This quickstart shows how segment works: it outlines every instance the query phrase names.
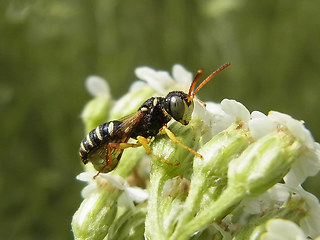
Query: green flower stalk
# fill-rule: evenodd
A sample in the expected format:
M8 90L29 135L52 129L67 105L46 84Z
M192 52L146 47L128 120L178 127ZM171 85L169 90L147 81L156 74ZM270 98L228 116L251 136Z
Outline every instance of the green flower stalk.
M171 239L185 239L190 236L198 230L203 228L212 222L217 222L230 213L234 206L247 196L256 195L262 193L281 180L283 176L287 173L293 160L297 158L302 147L300 143L295 141L293 137L282 131L269 134L255 142L245 149L239 157L230 162L228 172L228 180L226 188L222 191L216 201L208 201L193 219L185 219L181 225L181 229L177 228ZM224 153L228 150L223 150Z
M171 212L179 210L179 203L183 202L181 196L187 196L186 189L179 184L175 187L171 186L169 190L164 188L166 183L177 176L190 176L192 168L192 161L194 157L193 154L168 140L166 136L163 135L156 140L152 145L153 153L163 158L168 162L173 163L179 163L178 166L169 165L159 161L152 161L151 163L150 182L148 206L148 212L146 220L146 236L152 236L152 239L162 239L169 232L163 228L163 222L170 221L172 214L178 214ZM178 132L180 138L187 140L183 142L194 149L197 149L200 138L200 132L195 130L202 123L198 121L194 121L193 123L190 123L188 127L183 127L175 123L171 131ZM173 192L175 188L177 188L175 194L167 194L164 192ZM173 195L179 197L173 200ZM158 210L160 209L167 209L165 210ZM162 213L168 213L165 215ZM160 222L162 218L162 223Z
M226 183L228 161L229 162L249 145L251 138L248 130L241 127L241 123L236 123L231 125L228 129L220 133L202 147L199 152L205 159L195 158L193 164L193 174L191 178L191 184L188 196L185 202L182 202L180 206L181 211L170 225L173 226L177 225L175 229L176 233L174 233L172 238L178 237L175 234L180 235L179 229L184 232L186 230L185 227L193 218L196 213L201 209L205 209L208 204L207 199L215 199L222 191ZM162 232L165 232L169 236L173 233L164 226L162 226ZM151 239L157 239L154 237L155 231L149 231L152 235ZM157 196L157 201L161 200L161 197ZM155 217L151 215L150 219L155 219ZM146 224L149 222L147 217ZM149 201L152 201L150 195ZM192 233L187 233L187 235L191 235ZM177 207L172 210L176 211ZM153 203L149 202L149 206ZM161 218L165 219L165 215Z
M126 149L118 165L112 172L105 174L100 173L94 180L95 172L90 168L86 168L86 172L79 175L78 179L89 183L82 191L83 201L72 220L72 229L76 239L143 239L156 240L221 239L259 239L263 240L280 239L299 239L316 238L320 236L320 204L317 198L303 189L301 185L307 177L317 174L320 169L320 145L314 141L310 133L302 123L283 113L271 112L267 115L256 111L250 113L242 104L232 100L225 99L219 104L207 102L205 106L196 101L194 111L189 125L185 126L173 121L168 126L180 142L201 154L203 158L198 157L170 140L167 135L158 134L149 144L153 154L159 158L153 158L146 154L143 148ZM174 65L172 77L166 72L158 71L145 67L137 68L136 74L141 81L135 82L127 94L117 101L112 100L106 83L101 83L101 79L90 80L87 87L95 98L86 106L82 115L87 132L102 122L117 119L136 111L143 102L152 96L162 96L173 90L187 91L193 76L180 65ZM94 164L104 164L103 160Z
M134 208L127 208L123 209L124 213L117 218L116 219L111 226L108 232L108 240L130 240L143 239L145 228L146 204L141 204Z

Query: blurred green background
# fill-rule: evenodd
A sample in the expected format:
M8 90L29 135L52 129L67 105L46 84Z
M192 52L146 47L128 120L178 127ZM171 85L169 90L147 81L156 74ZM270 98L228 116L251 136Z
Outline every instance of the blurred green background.
M316 140L320 141L320 131L319 127L320 113L318 104L320 85L320 2L315 0L304 1L298 0L238 0L207 0L171 1L67 0L26 1L2 0L0 4L0 72L1 152L0 185L0 212L1 216L0 235L2 239L72 239L70 220L81 202L80 191L83 185L74 179L82 169L78 153L79 142L84 135L83 126L79 117L84 104L91 98L84 88L84 80L89 75L100 75L108 80L114 97L118 98L127 91L130 84L135 80L134 68L144 65L171 72L172 65L179 62L194 73L200 68L204 68L206 75L226 61L232 61L233 65L199 93L201 100L221 101L224 97L239 100L250 110L259 110L265 113L272 109L287 113L298 119L303 119ZM319 177L309 178L305 186L319 197Z

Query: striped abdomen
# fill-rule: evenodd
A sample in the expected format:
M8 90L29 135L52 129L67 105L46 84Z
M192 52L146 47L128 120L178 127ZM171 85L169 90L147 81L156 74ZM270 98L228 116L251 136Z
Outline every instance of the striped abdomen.
M118 130L119 126L123 123L120 121L109 121L111 122L104 123L98 126L93 130L89 132L89 133L81 142L80 147L79 154L82 160L85 164L89 161L92 156L96 154L97 151L101 152L105 152L106 150L107 144L112 141L117 142L121 139L115 139L118 137L113 135L113 134L117 128ZM100 149L103 148L105 149Z

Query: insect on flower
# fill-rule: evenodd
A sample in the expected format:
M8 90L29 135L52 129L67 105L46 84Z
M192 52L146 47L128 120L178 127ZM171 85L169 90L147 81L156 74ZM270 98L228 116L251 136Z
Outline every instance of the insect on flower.
M173 91L168 93L166 97L151 97L142 104L136 112L121 119L107 122L98 126L93 130L81 141L79 153L84 165L91 161L98 172L96 176L100 173L106 173L112 171L117 165L122 155L124 149L131 147L138 147L143 146L147 153L155 157L166 164L173 165L177 165L180 163L170 163L152 153L149 143L159 132L166 134L174 143L179 145L202 159L200 154L182 143L175 137L174 133L169 130L167 124L172 118L184 125L188 125L194 108L194 104L193 100L197 92L219 72L231 65L231 63L225 63L201 82L196 89L194 89L204 70L199 70L191 84L188 93L180 91ZM127 143L130 138L138 140L136 143Z

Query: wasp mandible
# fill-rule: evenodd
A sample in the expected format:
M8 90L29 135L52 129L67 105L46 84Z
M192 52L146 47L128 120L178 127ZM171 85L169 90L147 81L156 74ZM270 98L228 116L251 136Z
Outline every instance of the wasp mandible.
M191 84L188 93L181 91L173 91L168 93L166 97L152 97L147 100L140 106L136 112L119 120L112 121L101 124L94 129L81 141L79 153L84 165L91 161L98 172L99 173L106 173L112 171L117 165L121 158L124 149L131 147L138 147L143 146L147 153L155 157L165 163L172 165L177 165L180 163L170 163L152 153L149 143L159 132L167 134L172 141L199 157L202 158L200 154L182 143L175 137L174 133L169 130L167 124L172 118L184 125L188 125L194 108L194 98L196 93L217 74L232 64L232 63L225 63L202 81L196 89L194 89L204 70L199 70ZM136 143L128 143L130 138L138 140Z

